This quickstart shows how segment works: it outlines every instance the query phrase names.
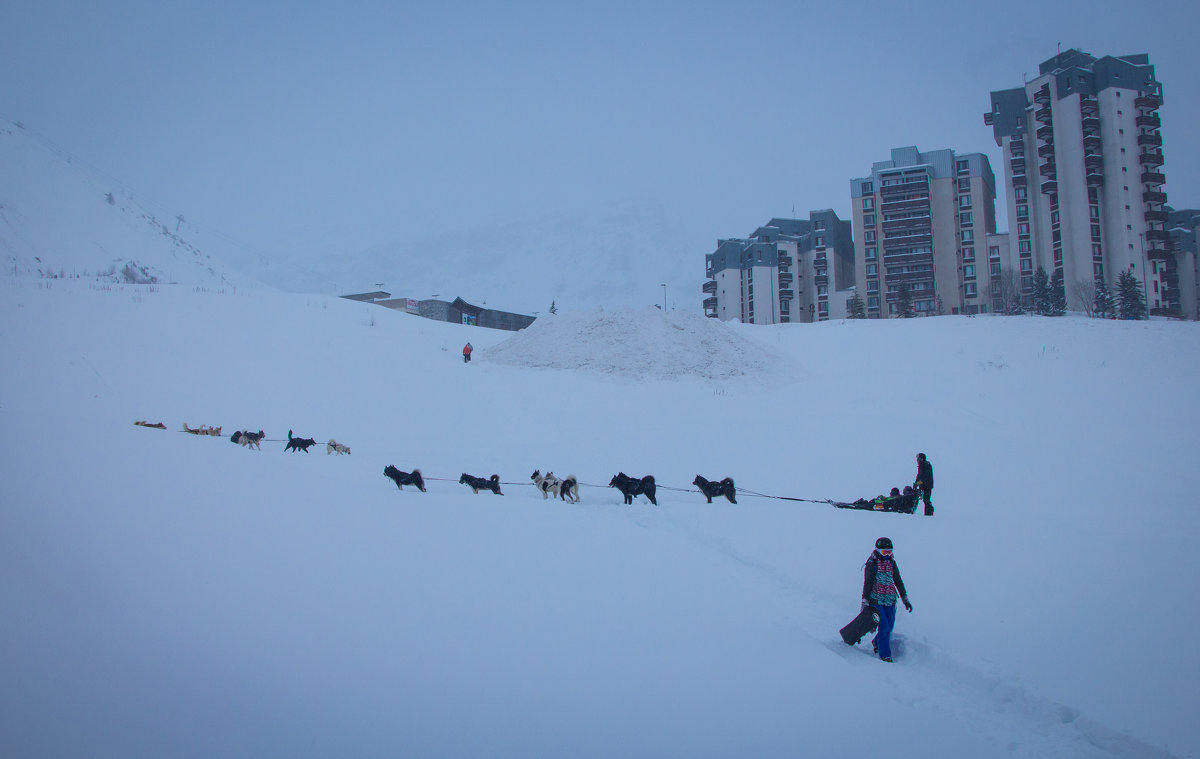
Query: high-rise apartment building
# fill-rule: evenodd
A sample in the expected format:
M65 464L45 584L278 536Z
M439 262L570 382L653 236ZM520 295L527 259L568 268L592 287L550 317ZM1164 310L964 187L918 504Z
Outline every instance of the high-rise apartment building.
M1034 272L1040 267L1051 275L1061 270L1069 309L1084 310L1082 301L1095 282L1103 278L1112 290L1121 271L1128 270L1143 282L1152 314L1180 314L1177 262L1170 252L1160 122L1161 86L1146 55L1098 58L1072 48L1042 63L1037 77L1016 88L991 92L991 111L983 116L1003 150L1010 238L1021 273L1020 288L1026 305L1030 305Z
M1178 276L1180 315L1184 319L1195 320L1200 319L1200 209L1186 209L1174 210L1168 207L1168 221L1167 226L1171 239L1171 250L1176 262Z
M831 318L844 318L853 283L853 246L850 223L839 219L833 210L812 211L808 219L772 219L749 237L719 240L716 252L706 255L706 281L702 288L706 296L703 303L706 316L727 320L738 319L744 323L763 324L822 321Z
M992 306L991 294L1003 271L1008 250L1001 250L1003 236L996 236L995 207L995 180L988 158L981 153L959 154L947 149L923 152L914 147L892 149L890 160L874 163L870 176L851 180L853 224L856 247L856 282L872 319L896 314L898 293L903 284L910 290L914 310L919 314L973 314L999 310Z

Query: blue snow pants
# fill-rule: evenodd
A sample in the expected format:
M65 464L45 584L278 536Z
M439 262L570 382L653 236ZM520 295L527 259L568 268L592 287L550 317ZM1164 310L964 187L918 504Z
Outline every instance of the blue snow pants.
M873 645L877 647L880 658L892 658L891 641L890 641L895 622L896 605L888 605L874 604L880 613L880 623L876 634L872 640Z

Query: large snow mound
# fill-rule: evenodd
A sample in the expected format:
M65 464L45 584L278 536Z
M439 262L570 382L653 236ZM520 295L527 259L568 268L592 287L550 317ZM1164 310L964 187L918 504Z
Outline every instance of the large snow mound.
M768 367L778 366L781 359L743 337L730 325L684 311L662 311L653 306L642 309L586 310L543 317L509 339L479 353L481 359L514 366L590 371L639 379L672 379L691 376L709 379L725 379L766 374Z

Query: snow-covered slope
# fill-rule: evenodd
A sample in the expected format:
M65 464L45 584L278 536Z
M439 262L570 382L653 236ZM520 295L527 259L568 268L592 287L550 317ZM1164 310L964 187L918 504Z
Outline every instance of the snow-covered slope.
M1197 515L1197 325L985 317L761 327L683 321L655 310L567 313L518 335L439 323L332 297L112 285L6 277L0 284L0 426L0 651L0 752L7 756L647 756L1144 757L1197 756L1195 606L1186 601ZM836 632L858 609L862 565L878 535L891 536L916 610L897 621L903 655L889 666L841 643ZM936 466L935 518L839 510L815 501L873 495L912 480L919 449ZM658 478L660 506L626 505L606 483L619 470ZM527 481L534 468L580 478L582 504L544 501ZM738 481L739 504L707 503L689 486L695 474ZM387 464L424 471L429 491L399 490L381 474ZM457 482L460 473L501 475L505 495L475 494ZM261 452L230 444L226 435L239 427L267 432ZM755 366L744 374L662 362L672 353L704 356L704 367ZM287 430L321 443L308 454L283 452ZM178 432L182 424L223 425L226 436L202 439ZM652 357L639 375L627 352L641 342ZM349 458L324 453L329 437L352 446ZM478 349L470 366L458 354L468 338ZM133 420L164 421L165 431L132 426Z
M250 278L232 271L224 257L200 242L202 235L180 215L158 207L151 201L135 198L120 183L51 148L14 122L0 119L0 243L5 272L49 278L80 278L96 282L176 282L194 287L221 288L254 283Z

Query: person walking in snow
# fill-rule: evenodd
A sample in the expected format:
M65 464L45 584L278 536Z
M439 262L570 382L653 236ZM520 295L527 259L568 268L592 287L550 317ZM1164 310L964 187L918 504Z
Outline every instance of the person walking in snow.
M471 354L473 350L473 347L470 342L467 342L463 348L462 352L463 354L464 363L469 363L471 359Z
M893 543L888 537L881 537L875 543L875 549L864 566L864 582L862 594L862 607L873 606L879 611L880 620L878 630L872 641L873 650L884 662L892 662L891 637L895 622L896 604L898 598L910 614L913 608L909 601L899 569L893 557Z
M913 487L923 496L924 508L924 515L933 517L934 509L931 503L931 495L934 483L932 466L924 453L917 453L917 460L918 469Z

